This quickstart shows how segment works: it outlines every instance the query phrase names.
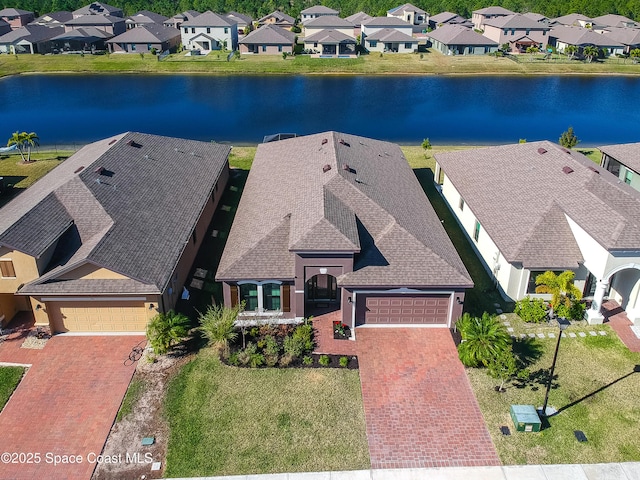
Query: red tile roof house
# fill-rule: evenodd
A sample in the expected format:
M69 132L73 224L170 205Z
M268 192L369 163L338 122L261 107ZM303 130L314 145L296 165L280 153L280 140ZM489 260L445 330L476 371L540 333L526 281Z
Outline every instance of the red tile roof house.
M6 21L14 30L22 27L32 22L36 18L33 12L12 8L6 8L1 10L0 11L0 20Z
M436 179L443 175L442 193L489 273L496 279L503 295L514 300L535 295L535 279L541 272L572 270L576 275L575 283L593 302L586 315L590 324L600 323L604 320L600 310L603 299L607 294L622 306L631 320L640 323L640 193L582 155L546 141L436 154Z
M230 146L130 132L105 139L85 146L55 169L0 209L0 323L5 324L19 311L32 311L37 324L49 325L53 332L144 331L148 320L156 314L173 308L183 292L183 287L224 189L229 175L228 158Z
M461 314L465 289L472 287L472 281L398 145L332 131L259 145L216 275L217 280L223 282L224 303L229 307L245 301L242 319L299 320L314 314L318 308L341 311L341 321L351 327L402 325L418 325L444 328L451 327Z

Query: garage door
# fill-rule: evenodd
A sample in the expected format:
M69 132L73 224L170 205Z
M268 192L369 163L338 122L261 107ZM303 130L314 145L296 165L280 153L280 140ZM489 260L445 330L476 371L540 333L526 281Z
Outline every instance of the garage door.
M142 302L54 302L46 304L49 313L52 327L55 332L140 332L145 331L147 320L147 313Z
M365 301L364 324L448 324L450 295L398 295L394 296L372 295L367 295Z

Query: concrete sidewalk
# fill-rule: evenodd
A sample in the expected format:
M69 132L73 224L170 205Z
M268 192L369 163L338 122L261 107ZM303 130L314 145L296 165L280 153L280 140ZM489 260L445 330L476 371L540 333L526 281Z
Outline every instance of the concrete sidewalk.
M392 469L328 472L286 473L281 474L209 477L195 477L190 480L424 480L557 480L640 480L640 462L623 463L568 465L534 465L512 466L464 467L431 468L417 469Z

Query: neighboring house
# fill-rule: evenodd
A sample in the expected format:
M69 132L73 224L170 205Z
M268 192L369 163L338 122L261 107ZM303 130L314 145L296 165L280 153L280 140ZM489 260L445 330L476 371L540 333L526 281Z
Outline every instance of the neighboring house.
M182 13L177 14L163 22L163 25L179 29L182 24L186 21L192 20L201 13L193 10L189 10Z
M585 28L591 28L594 22L593 19L584 15L576 13L572 13L574 14L570 14L552 19L550 23L555 24L571 26L579 26Z
M401 52L408 53L417 50L418 39L412 37L413 27L412 25L396 17L375 17L362 23L361 44L367 51L382 52Z
M582 55L584 47L591 46L595 46L604 52L605 56L623 53L625 46L608 35L599 34L589 29L573 26L558 25L553 27L549 35L551 40L551 44L555 46L558 52L564 53L567 46L571 45L578 48L577 55Z
M543 49L546 45L550 43L548 34L551 28L547 25L533 20L520 14L514 14L485 20L483 26L483 35L501 45L508 43L512 52L517 53L525 53L527 48L532 47L536 47Z
M624 45L624 53L629 55L630 51L640 47L640 29L624 27L609 27L602 33L607 37L623 45Z
M4 21L5 20L0 19L0 36L1 36L12 31L12 29L8 22Z
M304 319L320 311L337 310L343 323L351 327L352 335L358 336L354 327L372 327L384 325L420 325L444 328L452 327L461 314L465 289L472 286L471 279L411 168L397 145L333 131L259 145L215 277L223 283L224 304L230 307L244 301L243 319Z
M69 32L81 28L93 27L115 36L125 32L126 30L126 26L124 18L106 14L107 15L94 14L92 15L85 15L73 18L65 23L65 31Z
M412 25L428 25L429 21L429 14L425 11L409 3L406 3L387 11L387 17L394 17L402 20Z
M640 24L629 18L621 15L611 14L608 14L593 18L593 24L595 25L609 27L621 27L636 28L640 28Z
M547 17L541 14L536 13L532 12L527 12L522 15L534 21L548 25L551 23L551 20Z
M484 30L484 25L485 21L498 18L513 15L516 13L499 6L491 6L489 7L473 11L472 14L472 22L475 29L480 30Z
M431 43L432 48L445 55L456 55L479 54L481 55L497 51L499 46L498 43L475 31L459 25L444 25L426 34Z
M462 25L468 27L474 27L470 20L451 12L441 12L441 13L434 15L429 18L429 27L434 30L441 27L445 25Z
M106 51L107 48L106 41L113 38L113 34L104 31L95 27L81 27L63 33L51 39L55 53L66 52L89 52L93 53L97 51Z
M133 15L128 17L125 21L126 27L128 29L139 27L146 25L163 25L168 19L168 17L146 10L142 10Z
M198 49L206 52L224 49L232 51L236 50L238 45L238 32L236 23L222 16L211 11L206 11L196 17L192 20L182 23L180 30L181 32L181 40L184 48L189 50Z
M305 38L309 37L327 30L336 30L355 39L353 23L345 19L335 16L323 16L308 21L304 26L304 30Z
M324 56L347 55L356 55L356 47L357 43L355 38L350 34L346 34L340 30L327 28L320 30L313 34L305 36L304 43L305 50Z
M58 26L63 26L67 22L73 18L73 13L66 11L57 11L59 12L54 12L43 15L34 20L31 24L35 24L40 25L53 27Z
M0 210L0 316L5 324L19 311L32 311L37 325L48 325L53 332L121 332L125 331L144 332L148 320L157 314L174 308L183 291L183 287L224 189L229 175L228 158L230 147L218 144L128 132L87 145Z
M330 8L322 5L316 5L305 9L300 12L301 17L301 21L305 26L309 21L325 16L333 16L338 17L339 11Z
M53 49L52 39L65 31L63 27L48 27L40 25L26 25L26 26L10 31L0 37L0 53L23 54L40 54L51 53Z
M259 26L268 25L273 25L290 30L295 24L295 19L292 17L279 11L275 11L257 20Z
M94 2L90 4L72 12L74 18L90 15L108 15L117 17L124 18L124 15L122 9L113 6L98 2Z
M602 153L601 166L617 177L622 181L640 192L640 143L631 143L629 144L620 144L598 147Z
M604 319L599 309L606 294L620 303L632 321L640 322L640 193L628 186L581 154L547 141L436 154L436 179L443 177L442 193L489 273L494 277L504 295L513 300L535 295L536 277L545 271L574 270L576 286L583 291L585 297L593 297L592 307L587 312L589 323L601 323Z
M23 27L32 22L35 18L34 13L29 11L13 8L7 8L0 10L0 20L3 20L9 24L13 30Z
M250 16L235 12L231 12L227 13L223 16L231 21L237 24L238 33L244 35L248 34L252 27L253 20Z
M281 55L283 53L293 53L295 44L296 34L280 27L272 25L266 25L251 32L239 41L239 49L241 54Z
M373 17L364 12L360 11L352 15L345 18L345 19L353 24L353 35L356 37L361 34L361 26L363 22L369 20Z
M108 40L107 44L111 53L148 53L154 50L158 53L166 51L175 52L181 40L181 35L180 31L172 27L167 27L161 24L150 24L131 29L122 34Z

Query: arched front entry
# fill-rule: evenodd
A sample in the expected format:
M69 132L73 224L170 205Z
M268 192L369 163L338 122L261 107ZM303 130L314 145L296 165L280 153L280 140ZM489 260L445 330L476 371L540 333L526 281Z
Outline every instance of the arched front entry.
M327 311L336 310L340 308L340 290L337 286L337 278L329 274L317 274L308 279L305 285L305 303L307 312L311 312L316 309L320 309Z
M600 311L604 297L608 293L609 297L619 303L624 310L631 321L640 325L640 264L636 263L631 263L619 266L609 271L602 279L597 282L591 309L587 313L589 323L601 323L602 319L602 315Z

